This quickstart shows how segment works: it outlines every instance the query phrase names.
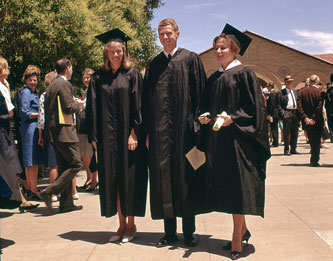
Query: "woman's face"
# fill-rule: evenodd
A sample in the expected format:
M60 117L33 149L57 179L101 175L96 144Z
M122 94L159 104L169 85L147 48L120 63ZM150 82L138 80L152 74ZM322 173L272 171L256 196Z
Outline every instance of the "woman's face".
M107 50L108 60L110 61L113 72L114 71L118 70L120 68L123 61L124 55L122 44L118 42L110 42L108 45L108 52Z
M226 66L232 61L233 61L236 54L235 52L231 50L231 45L227 43L226 44L226 40L222 38L219 38L216 42L214 47L216 56L218 61L221 65L226 65Z
M3 81L8 78L8 76L10 72L10 66L9 68L7 61L4 66L3 73L0 77L0 80Z
M91 76L90 74L84 74L82 77L82 81L85 86L88 87L89 85L90 80Z
M33 91L34 91L38 83L38 80L36 75L31 75L26 81L26 85Z

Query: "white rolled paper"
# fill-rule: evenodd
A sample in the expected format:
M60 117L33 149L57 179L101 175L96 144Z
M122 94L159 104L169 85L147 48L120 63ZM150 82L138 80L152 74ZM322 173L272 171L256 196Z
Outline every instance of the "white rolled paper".
M218 131L222 126L224 122L224 119L219 117L218 117L215 123L216 124L214 124L212 129L215 131ZM223 116L227 116L227 114L224 110L221 114Z

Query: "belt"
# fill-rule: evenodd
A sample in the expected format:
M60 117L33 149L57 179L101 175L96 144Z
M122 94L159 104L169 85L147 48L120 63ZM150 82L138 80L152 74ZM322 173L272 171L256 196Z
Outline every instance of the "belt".
M298 109L286 109L286 111L296 111Z

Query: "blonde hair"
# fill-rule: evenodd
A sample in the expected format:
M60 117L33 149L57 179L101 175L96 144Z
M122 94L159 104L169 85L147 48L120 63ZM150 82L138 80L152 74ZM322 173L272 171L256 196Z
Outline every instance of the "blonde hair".
M8 76L9 74L8 62L7 61L4 57L0 56L0 76Z
M103 53L103 57L104 63L102 67L103 70L107 71L111 70L111 63L108 58L108 52L110 43L120 43L123 51L123 59L121 67L126 70L127 70L130 68L131 64L127 55L125 44L118 41L115 41L111 40L105 45Z
M158 28L158 32L160 29L160 27L168 26L171 25L173 29L177 32L179 31L178 25L177 24L175 20L176 19L171 18L167 18L165 19L164 19L159 23Z
M234 40L227 35L223 33L221 34L220 35L215 37L213 41L213 46L215 49L216 42L220 39L222 39L226 44L230 44L231 48L230 48L234 53L238 54L240 51L240 47L236 44Z
M27 79L31 76L34 75L36 75L38 82L40 82L40 68L38 66L34 65L28 65L23 75L22 80L23 83L26 83Z
M45 76L45 86L46 88L56 79L57 75L58 74L54 71L52 71L48 73Z

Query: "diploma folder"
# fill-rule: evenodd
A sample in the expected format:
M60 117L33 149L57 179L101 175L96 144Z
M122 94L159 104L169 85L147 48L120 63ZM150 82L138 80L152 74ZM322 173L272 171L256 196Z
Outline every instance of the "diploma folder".
M187 159L193 168L195 170L196 170L206 162L206 160L205 153L201 151L195 146L185 155Z
M63 113L60 101L60 97L58 96L57 95L58 108L59 120L59 124L64 125L74 125L74 121L73 116L74 115L70 114Z

